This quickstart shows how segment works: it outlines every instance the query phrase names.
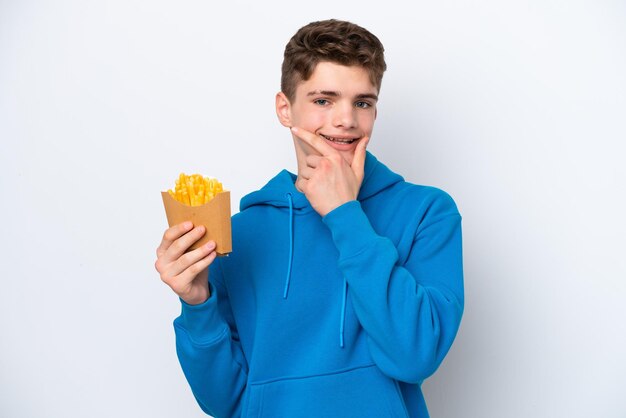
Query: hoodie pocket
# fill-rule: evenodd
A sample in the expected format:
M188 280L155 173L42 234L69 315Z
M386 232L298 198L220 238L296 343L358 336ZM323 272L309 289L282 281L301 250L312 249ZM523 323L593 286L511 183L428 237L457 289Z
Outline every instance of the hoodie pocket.
M283 379L249 385L248 404L243 417L275 418L280 417L298 418L323 417L361 418L372 417L409 417L395 381L383 375L376 366L367 366L341 372L307 377Z

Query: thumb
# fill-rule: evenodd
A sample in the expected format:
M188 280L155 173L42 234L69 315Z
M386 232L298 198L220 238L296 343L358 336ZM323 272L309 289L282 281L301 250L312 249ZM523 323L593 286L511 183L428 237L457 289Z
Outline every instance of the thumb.
M353 172L358 180L361 181L363 180L364 172L364 167L366 156L366 148L369 142L369 137L364 137L356 147L355 152L351 166Z

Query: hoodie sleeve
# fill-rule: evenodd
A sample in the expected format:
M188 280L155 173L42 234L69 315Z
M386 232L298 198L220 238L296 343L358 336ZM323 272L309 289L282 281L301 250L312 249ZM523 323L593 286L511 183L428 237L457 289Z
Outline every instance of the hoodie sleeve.
M417 224L406 260L400 264L398 251L390 239L377 234L358 201L348 202L326 215L324 221L331 231L335 244L339 251L339 266L346 279L356 315L367 334L370 354L383 373L398 380L410 383L419 383L435 372L450 348L459 327L464 305L461 236L461 218L452 199L440 190L432 199L426 214L416 222L405 219L396 219L395 223L410 229L412 223Z
M221 271L218 258L210 267L210 283L211 297L201 305L190 305L181 300L182 306L181 315L174 321L177 355L186 378L199 405L203 411L217 418L237 416L241 415L241 399L246 386L248 368L240 343L225 289L222 284Z

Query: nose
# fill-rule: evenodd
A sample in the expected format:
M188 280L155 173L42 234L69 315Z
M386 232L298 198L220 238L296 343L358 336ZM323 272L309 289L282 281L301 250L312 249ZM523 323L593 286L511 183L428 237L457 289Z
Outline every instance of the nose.
M348 128L355 128L357 124L357 121L355 113L355 109L351 103L342 103L335 106L333 114L333 126L337 127Z

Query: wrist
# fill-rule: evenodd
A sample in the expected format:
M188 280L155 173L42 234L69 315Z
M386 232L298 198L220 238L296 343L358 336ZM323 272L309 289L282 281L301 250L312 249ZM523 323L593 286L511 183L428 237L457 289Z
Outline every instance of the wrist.
M348 203L355 201L357 199L351 199L347 200L342 200L330 205L326 205L323 210L318 211L322 217L323 218L324 218L332 212L333 212Z
M321 217L324 217L334 210L355 199L338 199L337 201L329 202L328 201L324 202L323 201L324 205L320 206L319 208L315 208L318 213L319 213Z
M203 304L209 299L211 295L208 287L199 291L190 292L190 294L184 295L179 295L180 299L190 306L199 305Z

